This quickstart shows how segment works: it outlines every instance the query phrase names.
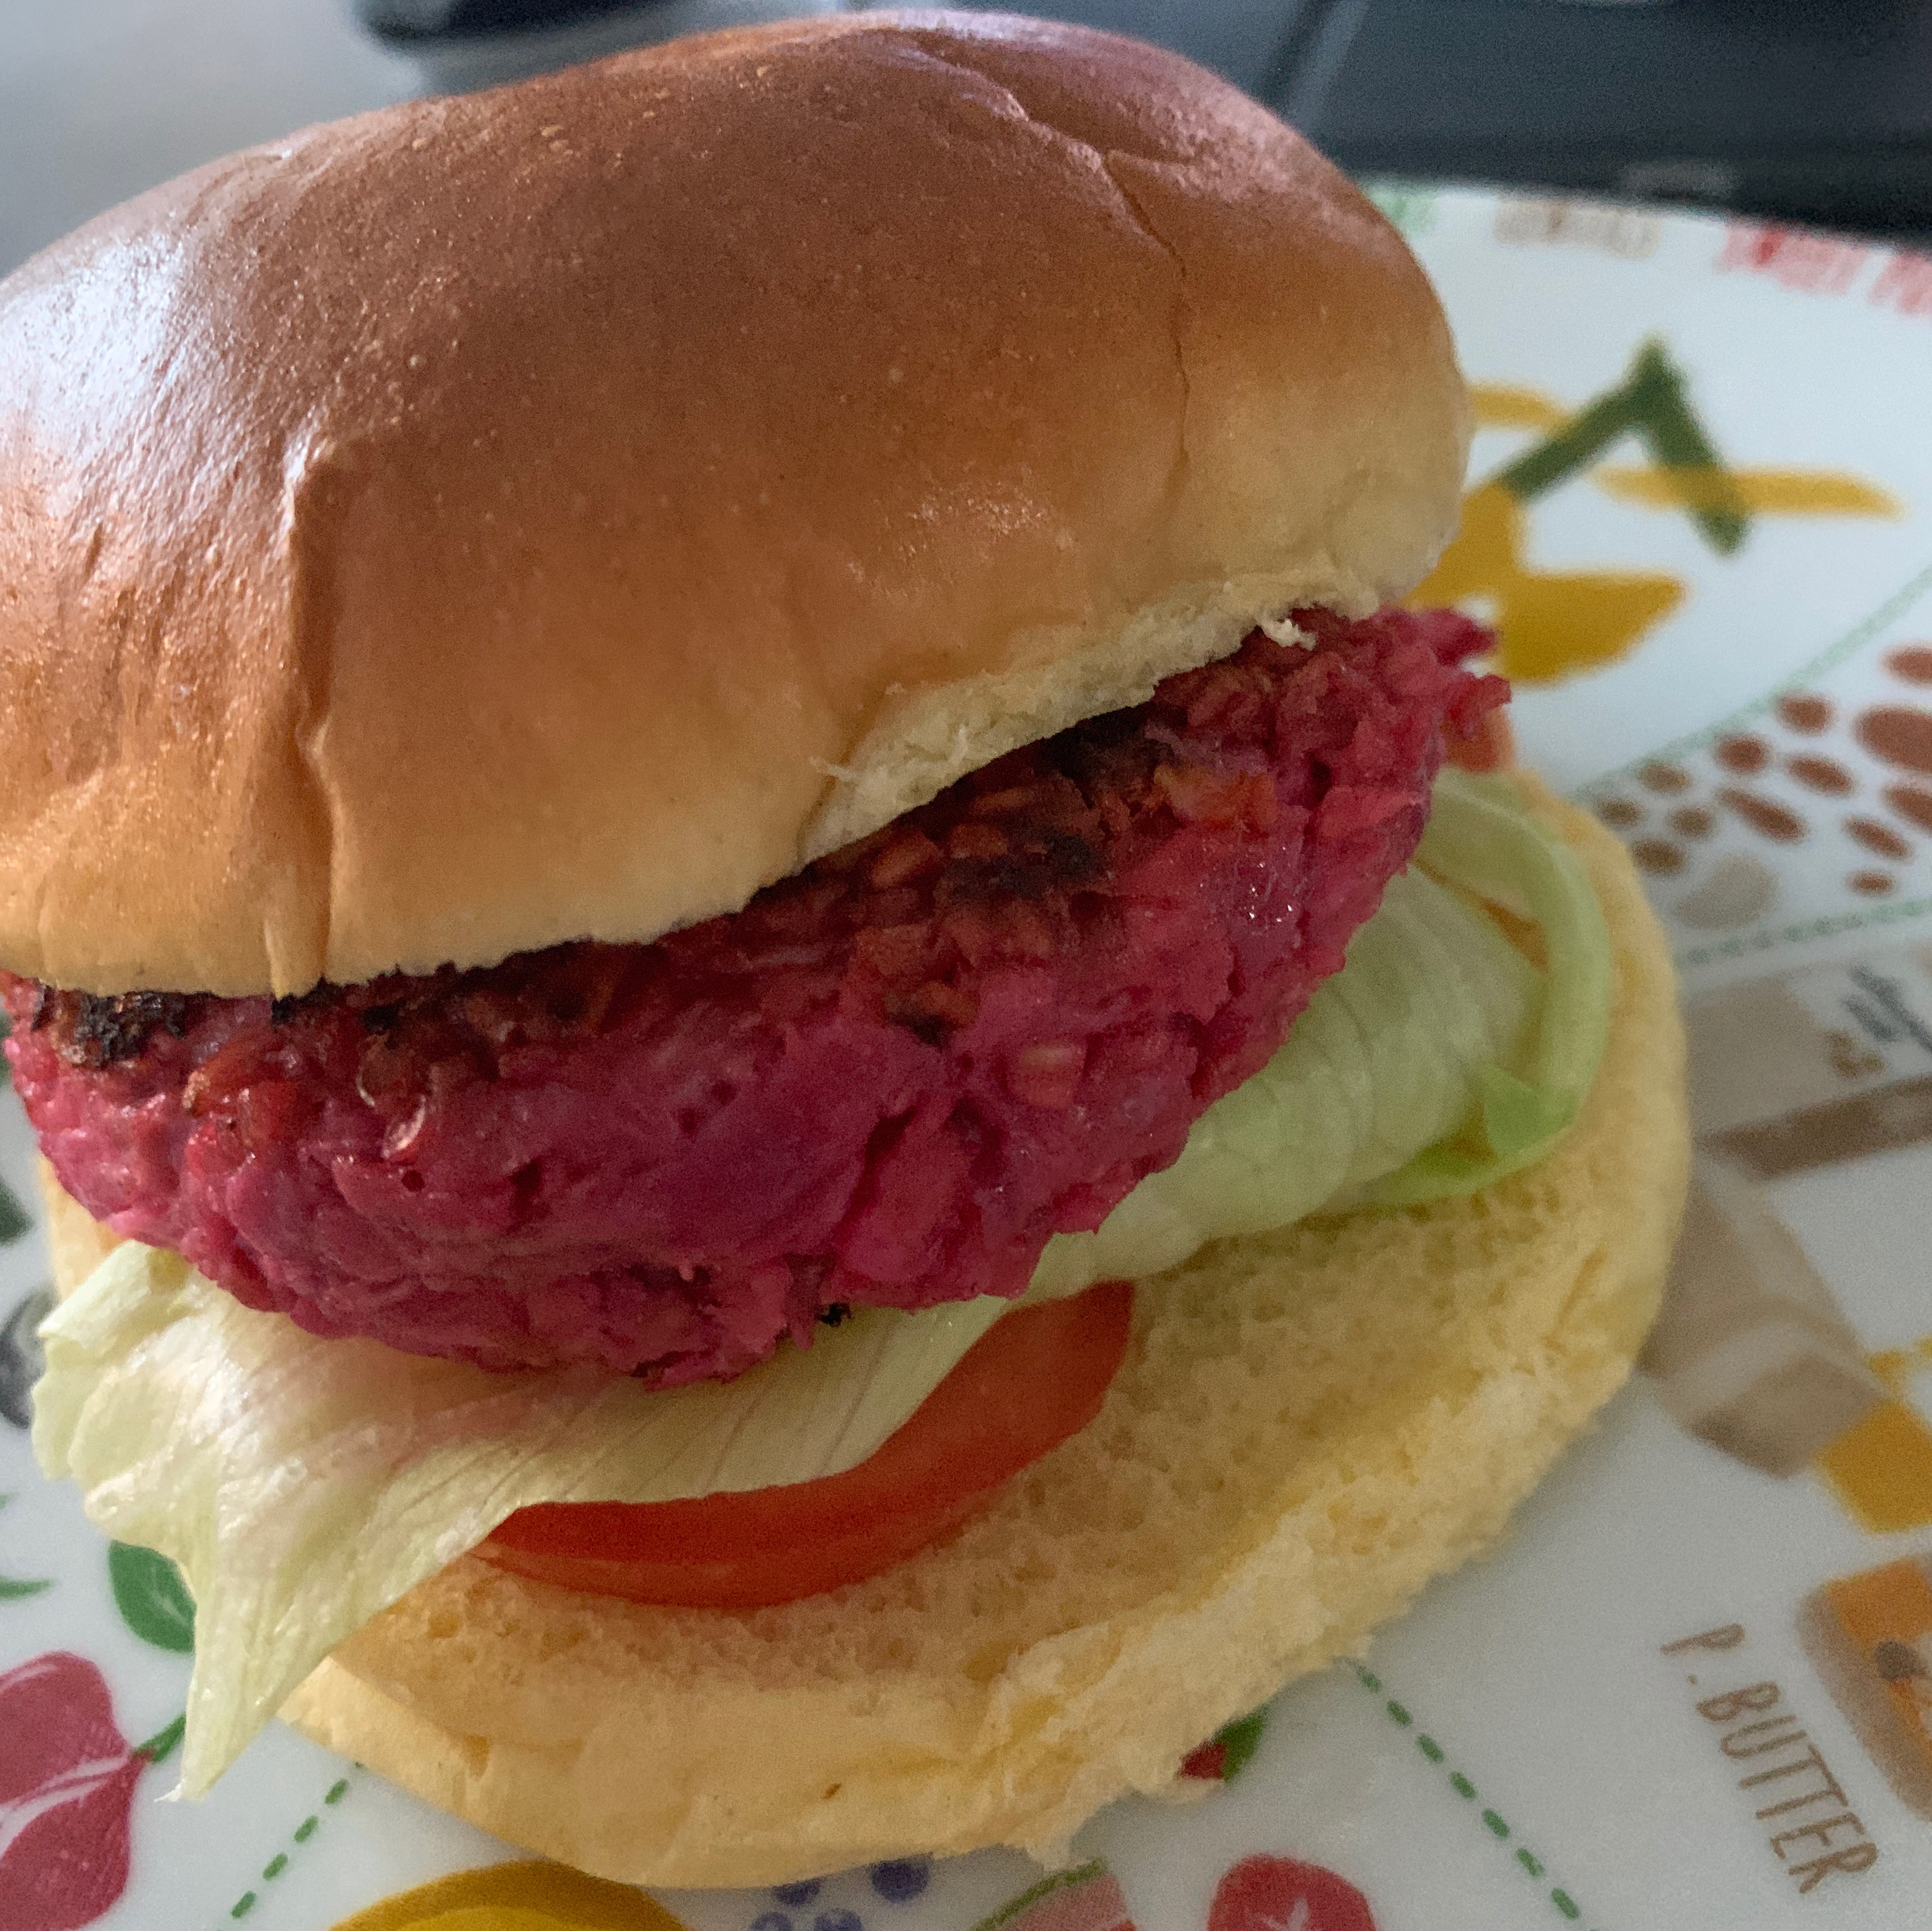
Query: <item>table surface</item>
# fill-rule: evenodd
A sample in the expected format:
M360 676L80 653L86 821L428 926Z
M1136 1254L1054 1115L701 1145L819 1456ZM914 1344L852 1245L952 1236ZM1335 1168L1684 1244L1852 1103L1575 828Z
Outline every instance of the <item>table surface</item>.
M243 145L404 97L416 88L414 68L382 49L356 26L345 0L82 0L81 4L50 5L46 0L0 0L0 274L98 211L181 171Z

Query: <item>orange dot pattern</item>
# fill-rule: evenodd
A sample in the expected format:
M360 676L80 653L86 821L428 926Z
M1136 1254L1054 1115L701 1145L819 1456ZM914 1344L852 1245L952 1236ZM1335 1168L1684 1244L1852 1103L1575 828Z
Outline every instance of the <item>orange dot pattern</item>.
M1909 856L1911 849L1908 841L1882 822L1869 818L1854 817L1845 820L1846 831L1866 849L1882 857L1898 861Z
M1672 875L1682 871L1687 861L1680 849L1670 841L1656 839L1646 839L1637 841L1630 848L1632 858L1642 870L1655 875Z
M1777 843L1796 843L1803 839L1808 827L1798 815L1780 803L1740 787L1726 787L1719 790L1718 799L1752 829Z
M1760 737L1742 735L1726 737L1715 745L1713 754L1718 763L1726 771L1741 775L1754 775L1762 770L1769 761L1770 750Z
M1850 772L1832 760L1814 755L1802 755L1787 758L1784 767L1790 775L1809 789L1832 796L1847 796L1856 789L1856 781Z
M1886 803L1890 808L1921 829L1932 832L1932 793L1918 787L1904 784L1888 787L1882 794Z
M1676 878L1690 869L1690 845L1711 836L1719 819L1713 804L1759 838L1785 846L1804 841L1813 829L1802 811L1748 784L1737 782L1777 772L1820 799L1852 800L1862 787L1857 771L1818 746L1816 741L1846 726L1858 745L1899 775L1878 788L1876 801L1887 816L1856 811L1837 821L1845 835L1872 859L1898 865L1913 855L1912 833L1932 834L1932 712L1921 701L1892 701L1868 706L1846 721L1833 701L1820 692L1798 691L1779 695L1771 712L1789 748L1777 744L1777 733L1736 732L1717 739L1708 753L1720 775L1708 804L1694 797L1701 780L1682 763L1658 758L1645 764L1635 774L1637 787L1662 800L1681 800L1665 812L1660 831L1641 796L1612 794L1594 801L1601 821L1628 836L1634 861L1653 878ZM1890 677L1914 693L1932 687L1932 641L1894 646L1881 660ZM1898 887L1895 874L1868 864L1848 874L1850 891L1867 899L1888 896Z
M1875 756L1886 763L1916 773L1932 775L1932 715L1916 706L1880 706L1862 713L1854 729L1858 741Z

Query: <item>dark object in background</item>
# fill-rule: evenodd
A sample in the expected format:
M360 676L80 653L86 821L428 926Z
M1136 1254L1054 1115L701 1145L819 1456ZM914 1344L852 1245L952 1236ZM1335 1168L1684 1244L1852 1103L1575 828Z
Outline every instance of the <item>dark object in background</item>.
M1932 237L1932 0L1042 0L1029 10L1162 42L1210 67L1276 107L1355 174L1461 178L1632 198L1697 202L1822 225ZM472 86L627 44L746 18L839 10L834 0L356 0L361 16L392 46L417 56L434 86Z
M1355 175L1474 180L1640 199L1696 202L1825 226L1932 235L1932 0L1049 0L1036 10L1165 42L1265 100Z
M1256 89L1352 172L1471 178L1634 198L1700 202L1803 222L1870 230L1932 232L1932 0L1666 0L1666 4L1574 4L1556 0L1289 0L1297 16Z
M354 0L357 16L389 49L413 60L429 92L464 91L556 69L628 47L690 33L776 18L838 11L838 0Z
M383 38L396 43L430 37L472 38L484 34L558 26L583 19L640 11L638 0L361 0L358 11L365 23Z
M609 48L645 43L745 18L868 10L868 0L776 0L753 12L739 0L354 0L357 16L386 45L430 68L459 64L502 79L546 70L562 63L545 57L549 35L596 40ZM1307 9L1303 0L1097 0L1039 1L950 0L950 4L984 10L1024 12L1088 24L1172 47L1255 92L1264 82L1286 28Z

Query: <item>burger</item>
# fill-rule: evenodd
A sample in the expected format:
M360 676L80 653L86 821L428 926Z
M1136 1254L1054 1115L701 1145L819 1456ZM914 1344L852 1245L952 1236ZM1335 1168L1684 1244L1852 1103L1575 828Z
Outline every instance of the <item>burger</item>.
M1685 1178L1681 1050L1666 957L1618 846L1504 760L1486 631L1465 614L1400 608L1454 526L1468 422L1447 327L1423 273L1377 211L1283 125L1206 73L1130 40L1012 18L915 13L822 19L694 39L488 94L397 106L220 161L103 217L0 287L0 953L14 1080L40 1141L64 1303L46 1325L35 1446L108 1532L177 1561L198 1603L183 1784L203 1791L274 1713L500 1836L611 1878L675 1885L775 1883L879 1857L1009 1843L1052 1858L1099 1805L1167 1786L1202 1738L1333 1656L1480 1545L1624 1375L1657 1297Z

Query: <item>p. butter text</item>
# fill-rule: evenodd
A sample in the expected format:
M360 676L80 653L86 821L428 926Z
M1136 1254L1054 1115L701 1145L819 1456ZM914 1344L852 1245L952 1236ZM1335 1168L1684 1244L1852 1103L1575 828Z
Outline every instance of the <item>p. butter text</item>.
M1768 1847L1784 1866L1801 1893L1810 1893L1828 1878L1868 1871L1877 1861L1879 1849L1850 1807L1844 1790L1785 1702L1783 1688L1774 1681L1734 1681L1742 1672L1732 1669L1720 1672L1686 1672L1686 1684L1704 1693L1694 1705L1697 1713L1712 1729L1719 1750L1742 1771L1736 1786L1753 1801L1754 1818L1766 1826ZM1732 1623L1662 1645L1663 1655L1687 1661L1707 1652L1726 1658L1745 1641L1743 1626Z

